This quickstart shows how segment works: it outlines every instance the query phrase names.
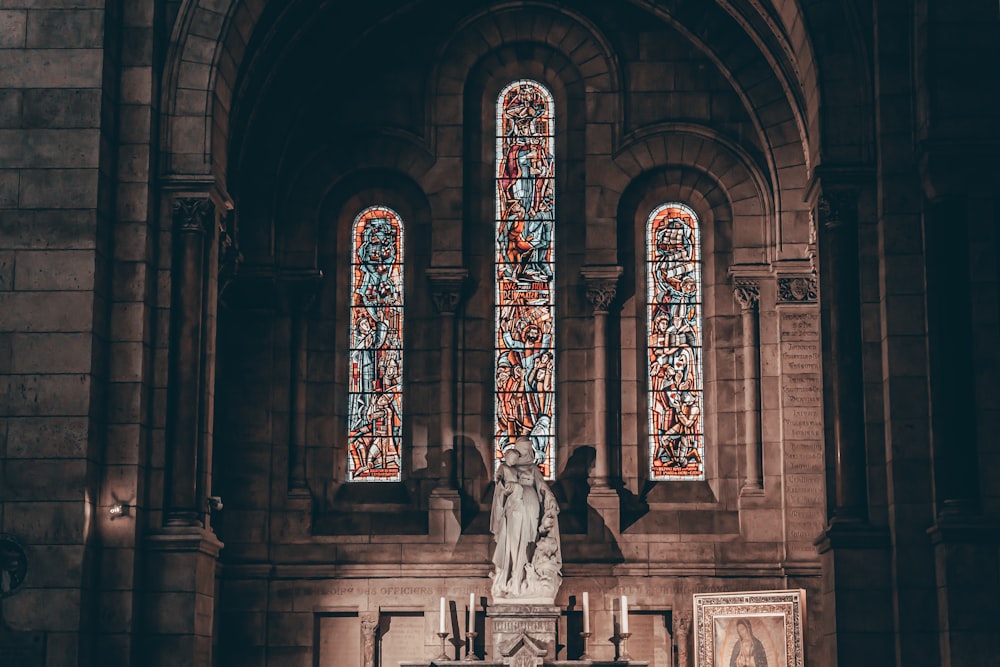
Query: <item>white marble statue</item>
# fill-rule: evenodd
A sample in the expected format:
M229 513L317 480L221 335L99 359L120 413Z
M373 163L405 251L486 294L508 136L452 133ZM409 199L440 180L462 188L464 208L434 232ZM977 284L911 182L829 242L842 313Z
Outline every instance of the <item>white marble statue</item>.
M494 570L492 588L493 603L552 604L561 583L561 549L558 526L558 505L553 494L534 461L534 451L530 438L522 437L504 452L504 459L497 469L491 519L491 531L496 541L496 548L493 555Z

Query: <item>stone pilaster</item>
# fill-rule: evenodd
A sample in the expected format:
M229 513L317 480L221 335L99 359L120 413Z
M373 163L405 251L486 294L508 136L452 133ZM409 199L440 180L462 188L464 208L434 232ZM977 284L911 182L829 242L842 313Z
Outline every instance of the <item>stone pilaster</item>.
M309 496L306 472L306 438L307 404L306 397L308 346L308 313L321 286L323 275L321 271L313 269L296 271L280 271L278 278L281 299L290 319L290 348L289 352L291 381L289 414L290 420L288 461L289 465L288 494L294 496Z
M171 332L168 397L168 439L165 487L164 524L170 526L201 526L206 509L205 499L198 488L200 439L200 428L202 413L202 365L203 307L206 245L215 228L215 206L207 196L195 197L178 197L172 203L174 257L172 265Z
M763 495L763 482L761 458L761 408L760 385L760 335L759 312L760 286L759 280L737 276L734 280L734 295L741 308L743 355L744 431L745 445L745 477L741 492L743 496Z
M853 189L824 191L818 202L818 213L820 229L820 261L831 299L828 307L831 363L827 370L833 392L832 403L835 490L831 518L835 521L868 521L867 502L866 461L862 366L861 300L858 258L858 192ZM791 297L811 291L806 283L790 281L785 286L779 285L779 291L784 289Z
M590 477L590 490L588 501L602 519L604 524L616 536L620 529L620 500L615 489L620 483L621 479L611 479L609 473L608 416L607 394L608 388L607 326L608 315L615 302L618 282L624 270L619 266L592 265L584 267L581 271L587 299L593 310L594 321L593 360L591 375L593 381L592 406L593 439L595 451L595 462ZM600 533L603 528L592 521L587 531L592 534Z
M438 484L432 493L430 504L431 515L429 519L431 532L438 540L450 543L456 542L461 533L460 516L461 503L458 491L457 470L459 463L454 441L455 416L454 412L455 372L455 315L461 304L468 271L465 267L431 267L426 272L435 305L441 317L441 325L439 407L439 422L438 445L440 449L440 470Z

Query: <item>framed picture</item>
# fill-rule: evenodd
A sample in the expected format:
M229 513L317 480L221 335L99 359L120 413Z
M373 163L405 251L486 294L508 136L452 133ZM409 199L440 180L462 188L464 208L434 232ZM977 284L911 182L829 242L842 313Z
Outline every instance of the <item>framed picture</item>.
M805 612L805 590L791 590L763 591L694 595L694 611L695 631L694 642L696 667L804 667L803 634L803 619Z

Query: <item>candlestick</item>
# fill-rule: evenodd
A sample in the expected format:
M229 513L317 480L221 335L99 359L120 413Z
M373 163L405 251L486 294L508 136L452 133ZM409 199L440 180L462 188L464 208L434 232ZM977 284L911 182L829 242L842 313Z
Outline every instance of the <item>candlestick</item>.
M478 661L482 660L475 654L474 646L475 648L475 638L479 634L471 630L467 632L467 644L466 655L463 661Z
M582 600L583 608L583 632L589 636L590 632L589 603L589 597L588 592L584 591Z
M579 656L578 660L590 660L592 659L588 651L589 638L592 634L588 631L580 632L580 635L583 639L583 653Z
M628 638L632 635L628 632L619 632L620 640L620 653L617 661L630 662L632 659L628 652L627 646Z
M445 612L446 606L445 597L442 596L440 599L439 622L439 633L445 633Z
M441 651L440 655L435 658L436 661L446 661L451 659L447 654L445 648L445 641L449 634L448 632L439 632L435 634L437 634L440 639Z
M628 617L628 601L626 595L621 595L621 634L624 635L629 632Z

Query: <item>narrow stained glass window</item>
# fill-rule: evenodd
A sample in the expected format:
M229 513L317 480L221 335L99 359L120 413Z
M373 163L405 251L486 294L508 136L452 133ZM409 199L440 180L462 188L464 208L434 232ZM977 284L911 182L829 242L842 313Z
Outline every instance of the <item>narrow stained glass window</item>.
M503 89L498 98L496 112L496 140L495 353L495 441L494 466L498 465L505 451L520 435L531 438L538 467L546 479L554 479L555 464L554 384L555 380L554 337L554 114L551 94L535 80L517 80Z
M349 392L348 422L349 440L348 481L401 481L402 384L403 354L403 312L404 300L403 277L404 238L402 221L396 212L385 207L373 206L361 211L352 225Z
M702 375L702 294L700 232L697 217L689 207L679 203L668 203L655 208L647 219L646 233L647 334L650 478L654 480L704 480L703 390Z

